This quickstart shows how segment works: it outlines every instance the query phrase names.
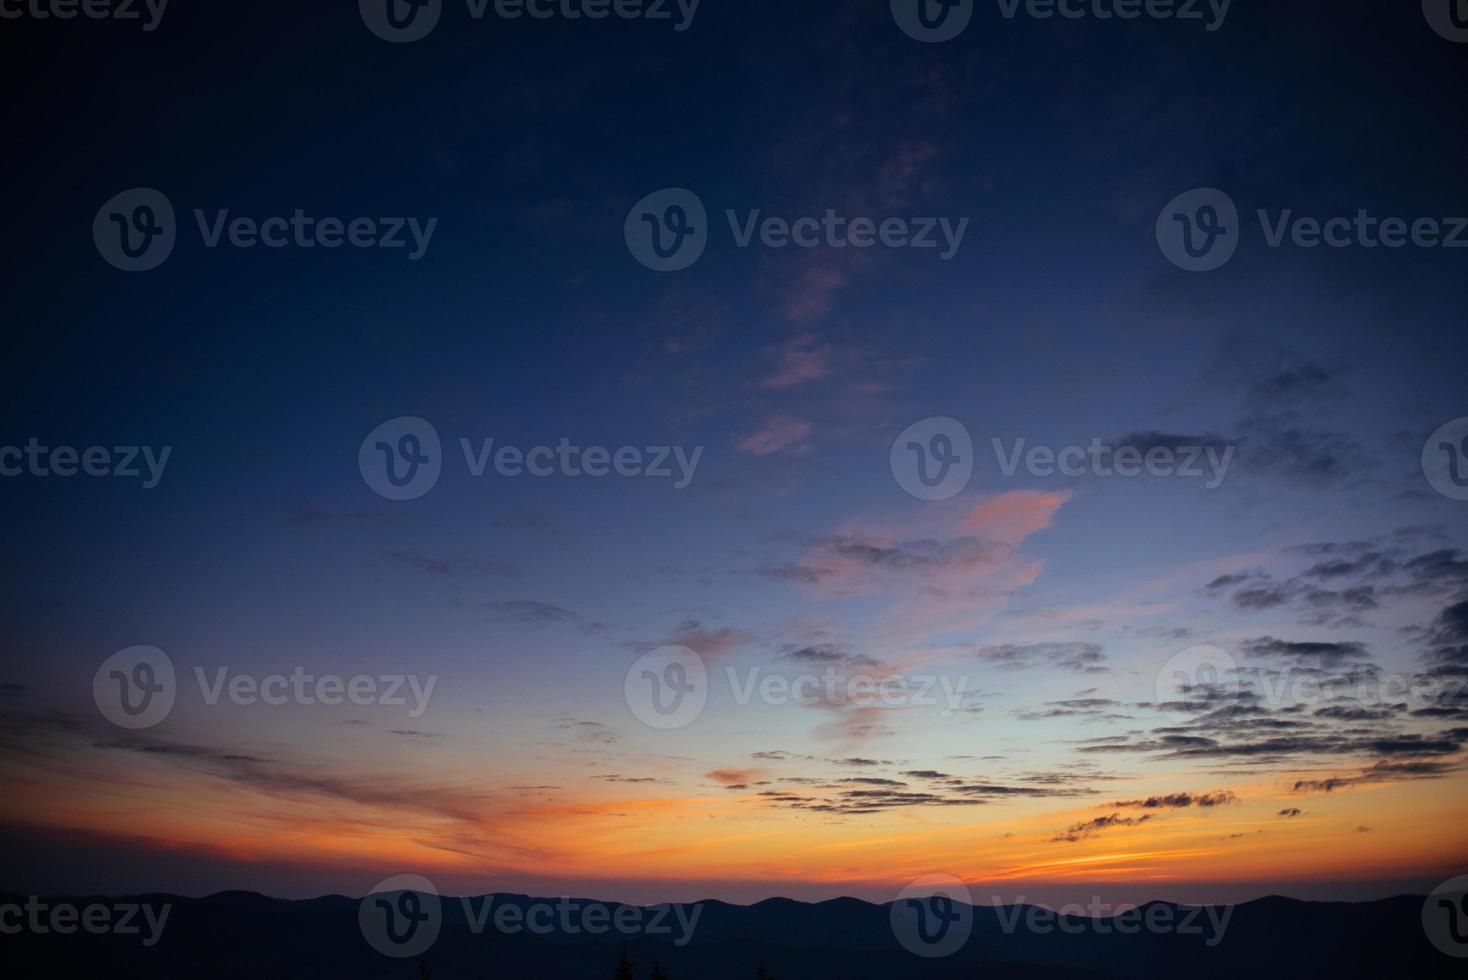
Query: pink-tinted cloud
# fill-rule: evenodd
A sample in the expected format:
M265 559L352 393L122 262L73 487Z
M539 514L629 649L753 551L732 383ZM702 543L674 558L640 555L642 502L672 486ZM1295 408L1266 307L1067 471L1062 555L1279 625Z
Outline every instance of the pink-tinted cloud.
M851 524L812 542L797 562L779 571L778 578L798 583L825 597L873 596L889 600L878 625L884 642L911 649L931 637L984 625L1004 609L1015 592L1034 583L1043 569L1043 562L1018 554L1018 548L1032 534L1050 526L1056 512L1071 498L1069 492L1047 493L1026 490L1002 494L956 512L952 505L933 508L919 527L881 528Z
M1072 491L1046 492L1031 490L1022 490L1001 494L979 503L964 517L959 527L982 532L986 537L1008 541L1018 541L1050 526L1055 514L1073 495Z
M666 639L663 644L687 647L706 659L712 660L726 655L742 647L758 642L759 637L746 631L731 628L707 629L695 622L690 622L681 627L674 635Z
M786 317L793 322L803 322L828 313L834 303L834 294L848 282L847 272L831 264L819 263L812 265L802 272L789 287L785 297L784 310Z
M741 450L761 457L783 451L800 454L807 452L811 448L807 440L813 428L808 420L792 416L775 416L765 420L760 429L742 439L738 445Z
M734 768L721 768L705 773L705 776L726 787L743 787L761 777L764 771L759 769L751 768L746 769Z
M884 166L881 173L881 190L886 200L893 205L899 204L907 199L910 186L918 177L925 163L939 156L939 150L930 142L904 143Z
M777 354L778 362L773 373L761 382L762 387L775 389L792 387L824 377L830 369L832 351L829 345L819 343L815 336L806 334L794 338L779 349Z

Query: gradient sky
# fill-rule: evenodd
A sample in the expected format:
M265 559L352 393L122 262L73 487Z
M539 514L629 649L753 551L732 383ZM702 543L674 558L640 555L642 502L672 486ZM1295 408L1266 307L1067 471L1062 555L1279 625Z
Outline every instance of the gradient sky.
M527 891L632 900L890 897L919 875L953 874L982 896L1226 900L1271 893L1354 898L1428 888L1468 867L1468 699L1441 686L1468 676L1468 505L1435 493L1419 465L1427 436L1465 414L1464 255L1443 249L1268 249L1255 223L1232 263L1206 275L1176 270L1157 248L1153 226L1166 202L1194 187L1225 188L1243 213L1467 215L1465 117L1452 98L1467 52L1427 30L1414 3L1236 4L1218 33L1179 23L1006 20L987 7L955 42L919 45L896 28L884 2L705 3L690 31L644 22L449 22L419 44L386 45L351 10L261 15L257 4L173 9L155 33L96 23L5 24L29 43L24 86L47 100L6 100L5 216L12 245L0 444L173 446L159 487L104 479L0 478L6 533L0 685L0 836L16 890L357 893L394 873L426 874L446 892ZM128 276L98 258L89 229L104 200L136 185L160 188L180 211L439 218L429 253L205 249L188 229L161 269ZM779 215L970 218L961 251L735 248L723 209ZM469 477L458 438L516 444L703 447L695 480ZM1004 476L990 439L1048 445L1197 443L1236 452L1221 487L1198 479ZM430 708L205 705L193 668L261 676L300 667L318 673L436 675ZM830 664L879 676L931 676L966 686L960 710L736 704L724 672L791 675ZM171 717L142 733L112 728L91 703L92 673L113 652L140 643L166 650L186 679ZM632 204L664 186L694 189L714 217L714 241L691 270L659 275L633 261L622 228ZM448 449L443 478L426 497L396 504L373 494L356 466L359 443L379 423L409 414L432 421ZM628 710L622 682L639 655L673 642L701 653L714 679L704 714L673 733L647 728ZM893 479L888 450L904 428L932 415L960 419L979 449L972 481L949 501L915 500ZM1173 655L1209 643L1250 671L1349 683L1303 699L1198 688L1186 708L1160 706L1156 677ZM1388 678L1414 679L1428 697L1383 688Z

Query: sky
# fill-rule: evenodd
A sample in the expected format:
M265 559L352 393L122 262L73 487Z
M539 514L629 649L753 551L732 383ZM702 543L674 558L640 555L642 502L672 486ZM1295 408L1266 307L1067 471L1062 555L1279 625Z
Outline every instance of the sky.
M890 898L920 876L954 876L983 898L1236 901L1267 894L1355 899L1426 890L1467 868L1468 511L1441 470L1467 432L1464 386L1463 256L1445 247L1300 246L1293 219L1467 215L1465 118L1452 97L1468 49L1434 33L1414 5L1233 3L1219 29L1175 20L1039 19L980 4L960 37L923 44L880 2L702 3L691 21L474 18L453 2L423 40L387 43L353 10L169 9L158 24L14 20L26 97L0 108L13 147L1 193L12 252L0 448L137 449L138 478L5 471L0 708L0 834L11 888L57 892L361 894L392 874L426 875L445 893L523 892L644 901ZM153 187L174 210L174 249L155 269L124 272L101 246L117 194ZM293 216L400 226L405 248L241 247L228 221ZM159 650L174 670L170 711L144 728L119 724L109 658L139 646ZM1235 206L1230 259L1202 272L1166 244L1179 197L1199 187ZM746 228L827 216L930 229L939 247L798 245ZM705 248L681 270L649 269L643 224L675 229L669 202L695 202ZM362 704L228 693L292 674L373 679ZM1114 473L1118 448L1197 473ZM549 476L495 465L486 442L539 456ZM597 476L594 448L656 473ZM650 705L691 682L694 701L673 719Z

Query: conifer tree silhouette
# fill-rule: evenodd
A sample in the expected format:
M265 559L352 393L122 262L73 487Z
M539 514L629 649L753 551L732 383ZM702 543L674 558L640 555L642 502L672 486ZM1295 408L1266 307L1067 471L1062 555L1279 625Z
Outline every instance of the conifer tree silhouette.
M620 956L616 972L614 976L614 980L636 980L632 964L627 955L626 947L623 946Z
M758 967L757 976L757 980L775 980L768 972L763 961L761 961Z
M669 980L666 974L662 972L659 964L655 963L650 976L650 980Z

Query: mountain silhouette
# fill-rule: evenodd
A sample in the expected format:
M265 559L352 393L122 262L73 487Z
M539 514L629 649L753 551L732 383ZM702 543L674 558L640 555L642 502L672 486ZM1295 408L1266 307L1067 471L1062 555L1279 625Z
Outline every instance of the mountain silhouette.
M646 921L660 908L506 895L440 899L441 925L435 942L420 956L396 960L369 946L359 923L360 900L336 895L307 900L279 900L248 892L225 892L198 899L156 894L125 897L53 897L45 903L171 906L157 944L146 947L138 936L20 932L0 940L16 961L37 964L53 976L105 971L110 977L172 980L205 975L218 978L412 978L428 972L437 980L532 973L540 980L600 980L617 975L624 954L639 979L653 971L672 980L751 980L759 970L778 980L877 980L881 978L1208 978L1328 976L1332 979L1458 976L1462 964L1431 947L1420 922L1424 898L1407 896L1362 903L1306 902L1273 896L1233 907L1220 938L1208 926L1207 909L1158 902L1142 906L1135 916L1202 926L1199 932L1141 930L1123 935L1109 919L1057 918L1034 906L973 907L971 933L952 954L936 958L914 955L894 936L891 907L847 898L815 903L772 898L749 906L703 901L692 935L625 935L612 928L595 935L546 915L537 934L497 931L492 917L507 908L605 905L605 922L614 923L621 909ZM26 904L25 896L5 896L0 902Z

